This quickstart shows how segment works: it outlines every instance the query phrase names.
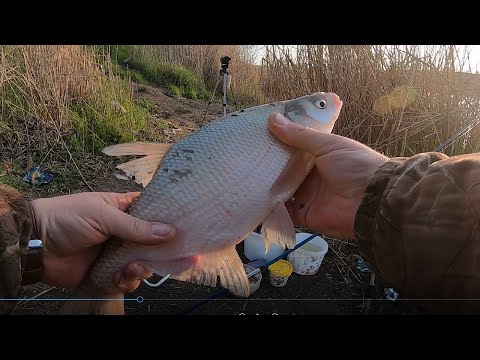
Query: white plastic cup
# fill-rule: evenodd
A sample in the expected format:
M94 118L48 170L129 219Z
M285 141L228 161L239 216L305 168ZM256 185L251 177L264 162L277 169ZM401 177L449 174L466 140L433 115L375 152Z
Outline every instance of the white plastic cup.
M328 251L328 243L321 236L317 236L305 244L288 255L288 260L293 266L293 271L298 274L303 275L313 275L317 273L325 255ZM300 243L312 235L309 233L296 233L296 244Z

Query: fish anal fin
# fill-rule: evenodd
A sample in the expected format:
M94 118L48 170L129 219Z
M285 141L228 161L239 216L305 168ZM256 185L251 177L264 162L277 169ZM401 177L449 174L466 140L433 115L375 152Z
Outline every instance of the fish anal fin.
M237 296L247 298L250 294L250 289L248 279L241 260L234 245L230 245L218 250L175 261L164 261L160 262L144 263L144 266L153 272L164 276L170 273L172 279L208 286L215 287L219 276L221 285Z

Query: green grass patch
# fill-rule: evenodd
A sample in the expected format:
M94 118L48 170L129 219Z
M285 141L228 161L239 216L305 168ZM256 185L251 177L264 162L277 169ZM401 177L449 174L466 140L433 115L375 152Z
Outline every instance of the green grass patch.
M0 68L5 68L9 76L0 83L0 141L3 149L0 155L0 182L19 190L28 197L48 196L68 193L74 190L90 190L81 177L91 184L105 173L111 176L116 158L110 158L100 152L103 148L112 144L136 141L154 141L164 135L156 126L152 126L151 114L155 109L155 104L145 99L134 99L128 81L116 75L107 53L103 59L95 56L103 54L100 47L71 48L65 46L50 52L41 47L34 49L24 46L1 46L0 48ZM55 173L52 183L35 186L22 180L32 165ZM63 77L50 70L55 67L68 69L69 73ZM132 73L129 69L116 64L117 68ZM169 128L163 121L159 121L160 125ZM142 79L141 73L136 71L138 79ZM26 63L25 58L34 60Z
M137 105L138 105L145 109L150 113L152 113L155 109L155 104L150 101L143 98L140 98L135 101Z
M71 106L69 115L72 121L73 128L69 138L69 144L77 150L86 153L98 153L106 146L111 144L127 142L137 140L136 134L141 130L145 131L147 123L146 121L149 112L147 103L138 104L133 101L129 101L125 99L121 102L111 99L107 99L96 106L89 104Z
M122 76L129 76L134 80L140 83L147 82L159 86L163 86L167 88L172 96L180 96L192 99L208 99L210 95L201 79L197 76L191 70L176 64L167 63L156 60L148 60L139 53L135 53L132 47L124 45L110 47L112 60L115 64L115 71Z

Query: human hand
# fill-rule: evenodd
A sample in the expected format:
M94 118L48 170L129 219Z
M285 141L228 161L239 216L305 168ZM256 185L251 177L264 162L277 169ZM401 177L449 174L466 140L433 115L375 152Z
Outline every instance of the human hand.
M38 236L43 242L43 262L44 270L42 282L51 285L68 288L77 288L100 251L104 242L111 237L144 245L157 245L174 239L175 229L172 225L157 223L151 223L125 213L140 192L120 193L93 192L61 196L57 197L36 199L31 202L35 217ZM133 261L121 271L117 271L113 276L112 284L124 293L133 292L139 285L141 280L152 276L152 273Z
M289 120L281 114L277 113L271 115L268 120L269 130L281 141L297 149L313 154L316 158L314 168L294 195L294 201L287 202L287 208L295 224L306 227L314 231L339 239L355 239L354 224L356 213L360 204L369 181L376 170L389 159L385 156L354 140L334 134L326 133L297 124Z

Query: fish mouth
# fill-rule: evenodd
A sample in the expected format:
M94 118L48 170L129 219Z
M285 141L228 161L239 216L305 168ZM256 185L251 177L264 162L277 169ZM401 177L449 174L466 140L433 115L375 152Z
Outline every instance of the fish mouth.
M336 116L338 118L340 114L343 104L343 102L340 97L336 94L333 94L334 102L337 109L335 117Z
M339 96L335 94L334 93L334 98L335 106L339 108L340 110L341 106L342 108L343 102Z

